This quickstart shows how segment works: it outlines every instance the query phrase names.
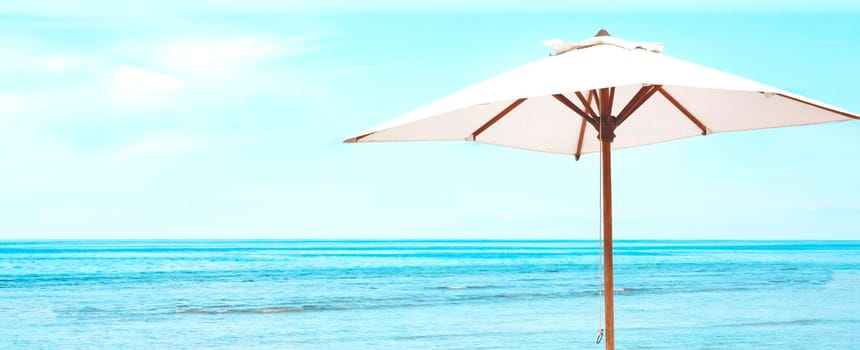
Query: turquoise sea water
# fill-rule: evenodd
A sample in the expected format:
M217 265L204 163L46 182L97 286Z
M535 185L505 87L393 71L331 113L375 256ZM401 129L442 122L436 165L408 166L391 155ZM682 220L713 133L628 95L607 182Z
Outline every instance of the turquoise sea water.
M0 349L603 349L594 343L603 305L598 296L598 243L591 241L0 241ZM860 242L771 241L616 241L616 341L618 349L860 349Z

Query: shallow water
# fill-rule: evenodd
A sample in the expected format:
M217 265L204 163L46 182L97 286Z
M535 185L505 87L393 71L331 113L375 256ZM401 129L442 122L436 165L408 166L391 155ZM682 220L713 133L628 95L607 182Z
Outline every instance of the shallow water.
M602 349L594 343L603 308L598 292L598 243L591 241L0 241L0 349L170 348L175 349ZM618 349L860 349L860 242L768 241L616 241L616 343Z

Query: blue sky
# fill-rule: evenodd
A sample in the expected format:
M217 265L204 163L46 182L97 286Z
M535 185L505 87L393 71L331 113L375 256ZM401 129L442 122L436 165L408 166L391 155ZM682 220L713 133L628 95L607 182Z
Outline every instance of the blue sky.
M647 8L636 1L593 2L529 1L527 6L517 1L470 2L326 1L259 1L198 1L106 2L102 1L2 2L0 18L0 238L524 238L593 239L598 237L598 158L587 154L578 163L566 157L467 143L387 144L343 145L340 140L468 85L549 54L539 42L552 37L578 42L603 28L622 39L665 42L665 53L769 84L860 113L860 6L847 2L762 1L751 7L738 0L695 4L669 0ZM615 152L613 160L616 234L617 238L860 239L860 122L846 123L713 135Z

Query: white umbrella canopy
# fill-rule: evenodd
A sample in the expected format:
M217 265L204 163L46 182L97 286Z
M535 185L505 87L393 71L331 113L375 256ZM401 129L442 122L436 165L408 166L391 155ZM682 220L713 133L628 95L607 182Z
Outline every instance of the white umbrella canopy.
M612 350L615 345L614 332L611 169L611 150L715 133L822 123L860 119L859 115L756 82L661 54L662 44L630 42L611 37L602 29L595 37L579 43L546 42L557 54L515 69L455 93L344 141L348 143L400 141L472 141L537 151L572 155L579 159L581 154L601 151L602 218L604 253L605 328L606 348Z
M858 115L766 85L706 67L680 60L660 53L662 45L629 42L608 36L598 36L579 44L551 43L552 47L562 50L557 54L517 68L462 90L346 140L346 142L425 141L472 141L538 151L574 155L600 151L596 128L583 126L584 120L553 95L559 95L593 117L598 114L596 92L603 88L613 88L611 114L624 118L623 125L614 130L617 137L612 144L613 150L714 133L860 119ZM623 108L641 91L648 97L632 114L621 116ZM592 113L588 113L585 103L590 97Z

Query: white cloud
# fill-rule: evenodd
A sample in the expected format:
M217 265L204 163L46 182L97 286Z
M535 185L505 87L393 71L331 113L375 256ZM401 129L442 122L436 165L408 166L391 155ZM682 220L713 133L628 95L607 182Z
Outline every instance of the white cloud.
M165 92L181 88L185 83L185 81L166 75L146 70L136 67L124 65L117 69L113 75L114 82L119 89L132 92L151 93Z
M237 64L246 61L252 61L276 54L281 46L272 40L259 37L237 37L218 39L206 39L194 41L188 41L170 45L166 49L167 59L192 69L205 69L224 64Z
M167 74L180 75L185 81L182 90L182 105L188 106L191 101L204 102L195 108L196 113L219 104L223 105L254 96L273 96L303 97L323 94L329 90L314 71L320 68L304 68L285 60L296 56L309 54L319 49L322 39L335 34L318 32L288 36L244 35L175 38L171 37L158 37L149 42L125 43L116 47L115 52ZM121 100L129 109L162 108L169 102L154 98L144 99L136 95L132 101ZM329 66L323 72L329 72Z
M156 36L145 42L119 42L102 48L103 53L59 51L38 40L20 39L8 43L0 41L0 74L14 73L21 88L0 91L0 122L20 121L41 124L62 120L125 116L163 117L205 113L212 110L214 105L223 105L252 96L272 94L302 95L317 94L324 89L308 79L301 70L274 61L280 58L311 51L320 35L274 36L259 35L183 38Z
M34 73L63 73L83 66L85 59L84 56L66 53L58 53L46 48L47 44L38 42L34 42L22 39L18 39L11 42L7 42L0 41L0 74L17 73L33 74ZM87 57L86 60L93 60Z
M73 69L79 66L81 62L80 58L72 55L60 54L48 54L37 59L36 62L39 67L45 71L56 73L62 73Z
M150 135L137 140L126 145L117 150L116 154L122 156L129 156L186 152L201 147L204 143L202 137L194 135L171 133L163 133Z
M138 112L164 108L172 104L175 91L185 86L186 81L167 75L132 66L123 65L112 74L112 87L110 93L111 108L119 112Z
M136 56L146 57L154 54L156 64L170 71L181 72L197 82L213 82L224 79L230 79L258 70L269 61L285 57L293 56L311 51L310 43L319 38L311 36L271 37L265 36L244 35L246 36L202 37L179 39L171 39L165 42L156 42L149 46L149 52L144 52L139 48L131 48L127 51L137 52Z

